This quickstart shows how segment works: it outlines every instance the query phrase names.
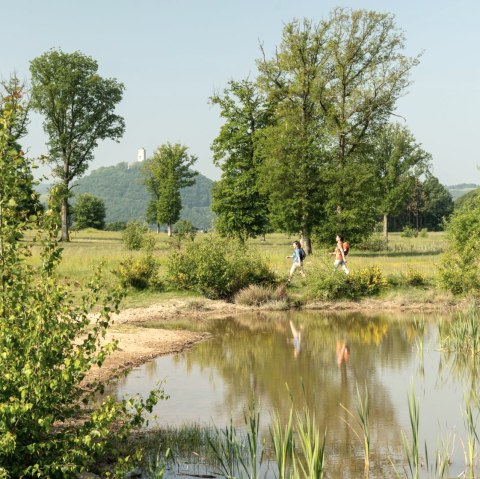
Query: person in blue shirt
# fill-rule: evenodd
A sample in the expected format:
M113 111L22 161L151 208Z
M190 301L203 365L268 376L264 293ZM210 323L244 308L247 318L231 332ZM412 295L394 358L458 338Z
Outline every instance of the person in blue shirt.
M296 270L298 269L301 275L305 278L305 274L303 268L303 263L302 250L301 245L299 241L295 241L293 244L293 248L294 248L292 256L287 256L286 258L293 258L292 266L290 270L288 279L286 284L289 284Z

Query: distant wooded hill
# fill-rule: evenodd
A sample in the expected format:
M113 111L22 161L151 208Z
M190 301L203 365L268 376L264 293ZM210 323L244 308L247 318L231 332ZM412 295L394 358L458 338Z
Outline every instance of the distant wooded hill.
M480 185L472 184L460 184L456 185L446 186L447 190L449 191L452 196L453 200L455 200L466 194L471 191L476 189L480 187Z
M84 193L88 193L104 199L106 209L106 223L121 221L138 220L143 221L150 198L150 196L142 182L140 163L135 163L129 167L127 163L120 163L115 166L99 168L77 181L73 191L75 196ZM195 227L202 229L210 229L212 224L211 199L211 190L213 181L199 174L194 185L181 190L182 206L181 219L189 220Z

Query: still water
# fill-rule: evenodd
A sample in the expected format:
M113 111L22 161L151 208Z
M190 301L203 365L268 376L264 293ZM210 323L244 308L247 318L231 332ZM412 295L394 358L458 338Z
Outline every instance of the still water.
M181 354L160 357L134 370L117 384L117 395L146 393L161 380L165 380L164 389L170 398L158 404L155 412L159 426L173 426L194 423L222 426L229 424L231 417L235 426L244 427L244 415L253 399L260 414L263 430L267 432L273 410L286 422L292 402L297 411L306 407L315 415L321 432L326 431L326 477L352 479L363 476L363 445L352 430L354 422L344 408L355 414L358 402L357 388L363 398L368 390L371 455L370 478L395 477L394 466L406 477L403 469L405 462L402 433L411 438L407 395L413 390L420 407L420 434L421 454L425 460L424 443L428 445L429 463L434 463L436 449L449 450L452 462L448 477L455 477L465 470L465 450L468 437L464 424L466 400L476 388L477 370L475 364L467 360L462 362L439 351L438 318L429 316L364 316L357 314L334 314L298 312L253 314L213 321L211 325L212 338Z

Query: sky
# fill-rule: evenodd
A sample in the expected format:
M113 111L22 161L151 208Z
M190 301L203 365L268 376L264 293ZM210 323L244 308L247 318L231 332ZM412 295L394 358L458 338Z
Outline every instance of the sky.
M410 56L422 53L420 63L411 74L412 83L405 96L399 100L396 113L405 118L406 124L417 140L433 156L433 173L443 184L480 183L480 150L477 145L480 135L480 65L478 53L480 46L480 2L476 0L287 0L28 0L14 3L9 0L0 0L2 40L0 44L0 78L7 79L13 71L21 78L29 80L29 61L52 48L60 48L65 52L80 51L98 61L100 74L105 77L113 77L125 84L126 90L116 112L125 118L126 131L119 143L107 140L98 146L89 169L136 161L138 148L145 148L149 157L159 145L169 142L187 145L190 153L197 156L196 170L215 181L222 172L213 165L210 147L222 124L218 108L209 104L209 97L225 88L229 81L256 77L255 60L260 57L260 43L268 54L272 54L279 43L284 24L294 19L308 18L317 21L328 16L335 6L394 13L397 26L404 31L406 42L405 53ZM29 134L22 142L31 157L47 153L41 117L32 114Z

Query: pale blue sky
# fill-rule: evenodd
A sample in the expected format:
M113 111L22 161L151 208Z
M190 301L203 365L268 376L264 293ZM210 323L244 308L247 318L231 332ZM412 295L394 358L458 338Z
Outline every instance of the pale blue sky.
M29 0L13 3L9 0L0 0L2 40L0 44L0 77L7 78L14 70L23 78L27 78L30 60L55 46L67 52L79 50L98 60L100 74L121 80L127 88L118 110L126 120L126 132L119 144L108 141L98 147L90 169L116 164L121 161L135 161L138 147L146 147L148 157L157 146L168 141L188 145L190 153L198 156L197 170L213 179L218 179L221 172L212 165L210 146L221 125L218 110L208 104L208 98L217 89L223 89L229 79L240 79L255 74L255 61L259 56L259 42L263 43L267 52L273 52L280 39L283 24L293 19L306 17L316 20L326 16L336 5L395 13L397 25L405 31L408 54L413 55L423 51L420 65L414 69L409 93L398 103L398 113L406 118L408 126L422 146L433 155L433 171L443 184L480 183L479 123L480 101L480 2L476 0L316 0L136 0ZM30 132L24 143L33 156L46 152L40 117L32 117Z

